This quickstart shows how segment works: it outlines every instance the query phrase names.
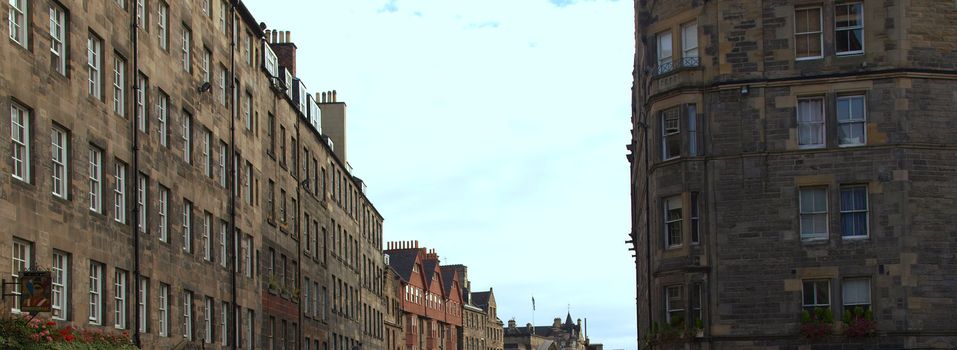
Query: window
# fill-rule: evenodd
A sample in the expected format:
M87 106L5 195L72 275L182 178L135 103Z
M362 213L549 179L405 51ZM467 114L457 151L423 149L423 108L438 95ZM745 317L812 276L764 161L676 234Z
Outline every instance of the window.
M691 201L690 205L691 207L691 221L690 225L691 235L691 243L696 244L700 243L699 222L699 194L696 192L692 192L690 197Z
M69 145L68 134L65 130L57 126L53 126L51 133L52 167L52 183L53 187L52 191L53 195L66 199L68 195L67 193L68 183L68 171L69 167L67 158L69 153L68 149Z
M121 9L126 10L126 0L115 0L115 2Z
M247 204L252 204L252 176L253 178L252 166L250 162L246 161L245 166L244 172L246 177L243 177L244 198Z
M827 189L822 187L812 187L810 188L801 188L799 201L800 209L800 216L801 238L805 240L810 240L827 239L828 235L827 214Z
M212 218L212 214L208 212L204 212L203 231L203 257L205 261L211 261L212 253L211 232Z
M252 42L252 38L251 34L246 33L248 34L244 36L244 45L243 49L244 59L247 65L252 65L252 54L251 50Z
M54 70L62 75L66 75L66 53L65 49L66 35L66 15L65 11L60 5L50 3L50 24L51 46L51 64Z
M148 88L148 81L145 75L139 73L135 87L136 93L136 110L137 126L140 132L147 132L147 119L146 108Z
M137 24L139 28L143 28L144 30L148 30L148 13L146 10L145 0L136 0L136 9L135 7L136 14Z
M163 337L169 337L169 285L161 282L159 293L159 335Z
M865 99L863 95L857 95L853 96L845 96L837 98L837 114L839 141L839 146L853 146L864 145L866 142L866 130L865 126L866 116Z
M165 2L160 1L158 8L158 30L159 44L160 48L164 50L168 50L169 40L169 7Z
M702 303L702 283L694 283L691 287L690 306L691 312L691 316L694 322L692 325L695 326L699 321L703 320Z
M169 128L168 124L169 118L169 98L167 94L160 90L157 105L157 113L158 123L159 141L162 146L168 148L169 146Z
M270 221L275 219L275 204L274 206L275 198L275 184L272 179L269 179L267 185L267 208L266 206L267 213L267 217Z
M698 64L697 60L699 56L698 49L698 45L697 22L684 24L681 29L682 39L682 50L683 66L697 66Z
M137 202L138 200L138 220L137 224L141 232L146 233L147 231L147 205L146 207L148 192L147 188L148 178L141 173L139 176L138 185Z
M225 67L221 66L220 67L219 85L220 91L219 97L220 99L220 103L224 106L226 106L226 96L227 98L226 89L227 71Z
M271 155L275 155L276 140L275 139L275 126L276 120L272 113L268 113L267 120L268 118L267 125L267 137L269 141L267 153Z
M13 239L11 259L12 257L11 272L13 286L14 302L11 311L14 313L19 313L20 297L19 276L20 272L28 269L33 266L32 243L15 238Z
M243 261L244 271L247 278L252 278L252 259L253 241L251 236L247 235L244 239L243 244Z
M183 210L182 214L183 216L183 231L182 235L183 243L183 251L188 253L192 253L192 249L191 245L192 239L192 203L189 201L184 199Z
M182 122L181 120L182 125L183 157L184 162L191 165L192 139L192 116L187 112L183 110Z
M125 191L126 181L126 165L120 161L116 161L115 167L114 178L114 218L116 222L122 223L126 223L126 195Z
M116 268L114 282L114 327L117 329L126 329L126 323L127 305L126 301L127 283L127 272Z
M863 3L848 3L836 5L835 10L835 33L836 55L847 55L860 54L864 52L863 21Z
M797 115L798 127L798 144L800 148L817 148L824 147L825 133L825 126L824 97L816 97L814 98L802 98L798 99Z
M122 117L125 117L125 78L126 60L115 54L113 62L113 111Z
M665 288L666 321L668 325L679 327L683 327L684 323L684 312L683 289L679 284L678 286L669 286Z
M220 172L219 176L220 184L222 188L226 188L227 186L226 166L227 154L228 153L227 149L227 145L222 141L220 141L220 149L219 166Z
M680 115L680 108L671 108L661 112L662 148L662 160L669 160L679 157L681 153Z
M220 264L224 269L227 265L227 236L228 224L224 221L220 221Z
M102 151L94 146L90 146L89 151L89 199L90 201L89 206L90 210L98 213L102 211Z
M182 298L183 304L182 314L183 318L183 337L188 340L193 340L192 323L192 301L193 293L188 290L184 290Z
M63 252L54 251L51 273L52 275L52 318L59 320L67 320L68 303L70 299L69 294L69 256Z
M228 345L227 319L228 317L229 304L225 301L221 303L221 315L220 320L221 332L221 343L224 345Z
M796 57L798 60L807 59L817 59L823 57L823 32L822 28L823 22L822 17L821 8L801 8L795 10L795 41Z
M187 73L191 72L191 64L190 60L191 46L191 30L184 25L182 29L183 30L182 45L181 49L182 51L182 67Z
M664 203L665 243L667 248L680 246L682 243L682 204L681 195L669 197L664 199Z
M207 344L212 343L213 335L212 315L213 309L213 299L207 295L204 299L204 304L203 315L204 321L204 331L203 342Z
M104 279L103 278L103 265L94 261L90 261L89 280L89 320L91 324L98 325L102 323L102 311L103 295L102 291Z
M160 195L158 212L159 210L159 231L160 235L159 238L161 242L168 242L169 237L168 236L169 227L168 223L169 203L169 189L161 185L159 187L159 193Z
M220 13L220 29L222 34L227 34L227 18L226 20L228 10L228 6L226 1L225 0L221 0ZM224 344L225 346L225 341Z
M844 279L842 285L842 292L844 312L846 313L855 311L855 309L859 307L866 311L870 309L871 300L870 293L870 278L854 278L852 279Z
M688 124L688 141L689 149L688 156L695 156L699 155L697 130L698 118L697 112L695 103L686 105L686 109Z
M211 6L210 1L212 0L201 0L201 5L202 13L207 16L211 16Z
M101 53L102 51L102 41L92 33L90 33L88 39L88 60L87 65L89 77L88 91L91 96L97 99L102 99L101 75L102 59Z
M211 54L208 48L204 47L201 67L202 71L203 81L206 82L211 82L210 68Z
M279 211L280 217L280 222L285 223L286 221L286 193L284 189L280 189L280 201L279 205L280 205Z
M139 322L138 332L143 333L147 332L148 328L148 320L149 320L147 307L148 303L148 287L149 283L148 279L141 277L139 281L139 306L138 304L139 312L139 317L138 324Z
M284 127L280 125L280 165L284 167L286 163L286 132Z
M28 14L27 10L28 0L9 0L10 9L8 14L10 34L10 38L25 48L27 48L28 32Z
M212 137L211 132L207 129L203 127L202 131L202 153L203 163L204 175L212 179L213 173L213 168L211 156L211 147Z
M252 130L252 97L250 93L246 92L244 96L243 102L243 106L244 120L246 130Z
M669 31L657 34L657 62L658 66L657 70L657 74L663 74L669 72L673 69L673 59L672 61L673 52L672 33Z
M819 308L829 308L830 304L829 293L829 280L807 280L803 282L803 300L802 307L813 314L814 309Z
M868 237L868 195L866 186L841 186L841 214L842 234L843 238Z
M30 134L30 116L28 111L23 107L15 103L11 103L11 127L12 157L14 165L12 176L17 179L25 182L30 183L30 153L31 149Z

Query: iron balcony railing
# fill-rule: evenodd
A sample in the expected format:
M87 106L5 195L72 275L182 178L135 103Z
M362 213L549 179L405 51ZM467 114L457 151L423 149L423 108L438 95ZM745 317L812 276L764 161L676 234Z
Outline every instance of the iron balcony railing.
M700 66L700 57L685 57L680 59L669 62L660 63L655 67L654 72L654 76L660 76L671 72L677 70L684 68L695 68Z

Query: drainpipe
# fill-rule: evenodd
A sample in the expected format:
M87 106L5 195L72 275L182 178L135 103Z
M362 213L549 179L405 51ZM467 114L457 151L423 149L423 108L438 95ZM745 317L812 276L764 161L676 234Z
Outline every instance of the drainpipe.
M299 289L300 306L298 309L298 326L296 331L297 335L296 343L298 349L302 349L303 312L302 303L309 300L302 301L302 287L301 282L302 276L301 271L304 263L302 257L302 238L301 231L302 223L301 210L299 209L302 205L301 196L301 190L303 182L309 179L303 179L302 173L295 178L297 182L296 193L296 209L294 207L296 220L297 254L298 258L296 284ZM300 117L298 113L294 113L296 119L295 128L296 139L298 144L292 145L296 148L294 151L297 156L294 158L298 163L293 165L296 174L299 174L298 164L302 155L298 151L304 143L300 135ZM308 223L306 223L307 227L308 230Z
M138 151L138 127L137 123L139 118L145 118L145 116L140 116L136 107L136 97L140 88L138 76L138 25L137 21L138 7L132 3L130 22L132 49L132 73L127 76L132 76L133 86L128 103L134 115L130 120L131 129L132 169L132 176L126 176L127 182L127 202L128 212L131 212L131 230L133 243L133 284L133 289L135 310L134 315L133 343L137 347L141 347L140 331L140 296L139 289L141 277L140 273L139 234L139 212L137 187L139 182Z
M238 327L237 301L237 270L236 266L237 252L236 217L236 175L235 152L235 121L237 114L235 103L236 88L235 83L235 41L236 26L235 19L238 0L231 0L230 23L230 65L229 88L230 121L229 125L230 135L230 152L227 162L229 173L228 189L229 201L229 233L232 237L230 250L231 254L230 271L231 296L232 300L231 308L232 320L229 325L231 335L227 341L228 348L237 349L236 339Z

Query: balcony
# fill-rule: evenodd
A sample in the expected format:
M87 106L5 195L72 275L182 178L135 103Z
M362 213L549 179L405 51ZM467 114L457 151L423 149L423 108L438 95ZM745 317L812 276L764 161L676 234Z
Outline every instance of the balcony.
M650 91L650 95L655 95L679 88L691 86L700 86L703 82L703 68L699 57L685 57L670 62L660 63L652 69L652 79Z

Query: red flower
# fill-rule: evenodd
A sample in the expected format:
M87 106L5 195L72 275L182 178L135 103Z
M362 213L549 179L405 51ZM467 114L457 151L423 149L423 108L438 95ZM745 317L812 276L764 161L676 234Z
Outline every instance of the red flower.
M50 326L54 326L57 324L53 321L49 321L44 325Z

